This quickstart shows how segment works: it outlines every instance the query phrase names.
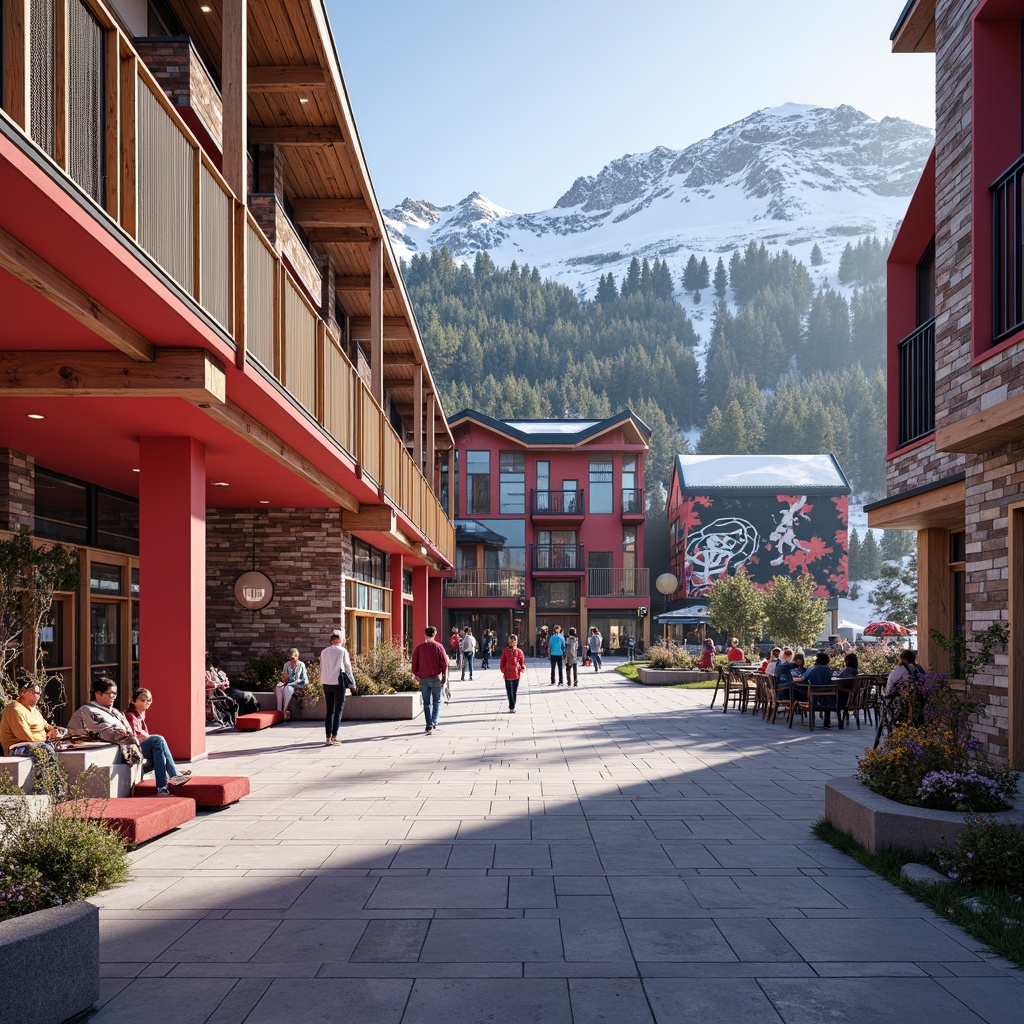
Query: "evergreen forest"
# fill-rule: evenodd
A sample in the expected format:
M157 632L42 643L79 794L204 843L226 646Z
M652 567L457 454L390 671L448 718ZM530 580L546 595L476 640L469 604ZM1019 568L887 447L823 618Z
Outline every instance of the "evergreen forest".
M581 300L570 287L542 278L537 268L515 265L499 269L485 251L477 254L473 267L457 262L446 249L415 256L403 271L436 381L449 414L471 407L498 418L601 418L628 406L654 430L647 467L648 492L657 506L653 482L669 480L675 453L688 450L682 432L699 437L696 450L709 454L835 452L857 494L868 497L884 491L885 399L885 261L889 242L870 237L846 246L837 272L850 297L827 287L815 289L807 268L787 251L773 253L753 243L711 266L692 255L679 281L674 281L665 261L633 259L622 280L604 274L592 300ZM691 303L714 302L704 374L695 355L700 340L685 309ZM673 299L678 287L683 289L683 305Z

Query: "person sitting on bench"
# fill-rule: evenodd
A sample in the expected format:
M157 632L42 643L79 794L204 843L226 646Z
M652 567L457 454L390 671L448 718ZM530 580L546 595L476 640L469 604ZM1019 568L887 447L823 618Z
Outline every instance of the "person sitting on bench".
M133 693L133 698L126 717L133 730L143 754L153 765L158 795L168 794L168 785L182 785L189 781L191 769L179 773L163 735L149 733L145 718L145 714L154 701L150 690L143 688L136 688Z
M17 700L8 703L0 716L0 746L10 757L31 756L34 760L36 781L44 782L46 770L57 768L57 758L54 744L66 734L66 730L49 724L37 707L41 694L41 688L36 681L24 680L19 683L19 692ZM58 792L58 800L63 797Z

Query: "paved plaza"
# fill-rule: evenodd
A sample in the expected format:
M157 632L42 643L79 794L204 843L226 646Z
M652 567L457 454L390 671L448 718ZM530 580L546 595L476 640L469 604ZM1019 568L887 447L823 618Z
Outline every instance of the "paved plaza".
M294 722L259 733L211 734L209 759L194 766L199 774L248 774L253 795L220 813L208 813L133 853L133 881L96 899L101 912L102 1005L93 1023L255 1024L351 1021L357 1024L764 1024L1017 1023L1024 1013L1023 976L970 937L811 835L810 825L823 814L825 780L853 773L857 752L873 738L868 730L789 730L737 712L708 711L710 692L644 688L609 670L581 672L579 688L549 687L545 664L531 659L515 716L508 714L498 671L478 671L472 684L453 675L453 702L443 707L438 732L425 736L422 721L343 723L341 747L324 747L322 723Z

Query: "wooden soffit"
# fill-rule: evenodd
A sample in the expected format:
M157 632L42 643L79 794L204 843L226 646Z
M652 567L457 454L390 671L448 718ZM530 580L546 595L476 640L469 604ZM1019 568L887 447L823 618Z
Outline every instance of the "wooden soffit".
M1008 444L1024 440L1024 392L958 421L936 428L935 442L937 450L949 452L970 453L983 453Z
M936 0L909 0L891 37L892 51L900 53L935 53L935 18Z
M960 530L965 526L965 482L961 479L925 491L894 499L868 509L868 527L876 529L922 530L932 528Z

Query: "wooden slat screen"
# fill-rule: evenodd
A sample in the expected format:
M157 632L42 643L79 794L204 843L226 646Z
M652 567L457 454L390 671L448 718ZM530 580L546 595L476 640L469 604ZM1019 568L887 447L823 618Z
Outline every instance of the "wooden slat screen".
M201 304L226 330L231 331L231 250L233 202L204 164L200 169Z
M355 455L354 428L353 384L354 370L343 354L329 339L325 348L324 371L324 415L323 426L348 453Z
M290 276L286 274L284 292L285 345L283 356L285 383L288 390L309 413L316 414L316 356L317 316L311 309Z
M246 227L246 262L247 276L246 309L247 313L246 330L248 353L270 372L274 371L275 315L275 282L277 273L275 256L250 218Z

